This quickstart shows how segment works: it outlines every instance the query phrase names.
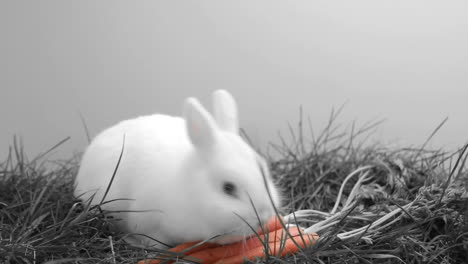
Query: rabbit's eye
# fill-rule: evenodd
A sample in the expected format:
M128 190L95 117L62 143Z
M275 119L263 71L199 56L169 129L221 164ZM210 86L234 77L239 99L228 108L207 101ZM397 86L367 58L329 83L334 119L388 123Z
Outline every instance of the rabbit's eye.
M235 197L237 196L237 189L235 185L231 182L224 182L223 185L223 191L228 195Z

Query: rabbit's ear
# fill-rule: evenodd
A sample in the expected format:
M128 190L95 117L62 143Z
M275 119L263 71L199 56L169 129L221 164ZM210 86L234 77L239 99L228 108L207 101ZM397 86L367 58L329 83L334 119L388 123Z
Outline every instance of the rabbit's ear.
M215 122L209 112L205 110L198 100L194 98L189 98L185 100L184 109L184 116L186 123L186 129L190 140L195 147L200 148L208 148L215 144L216 139L217 127Z
M239 130L238 111L236 102L232 95L228 92L224 90L218 90L213 93L212 97L213 101L213 110L215 119L219 127L223 130L238 134Z

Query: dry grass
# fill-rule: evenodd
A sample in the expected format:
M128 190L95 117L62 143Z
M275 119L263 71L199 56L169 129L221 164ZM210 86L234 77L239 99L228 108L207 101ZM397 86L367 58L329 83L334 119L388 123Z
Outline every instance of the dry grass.
M374 145L365 144L365 140L378 122L365 125L362 129L355 130L353 125L348 133L342 133L332 124L336 115L332 115L329 126L319 135L304 140L304 125L301 120L297 129L291 129L293 139L291 144L282 143L274 147L280 157L271 161L272 172L285 194L285 214L304 209L317 210L303 215L296 214L292 217L305 227L311 226L322 238L317 245L298 254L282 260L271 258L266 262L295 263L468 263L468 173L466 169L467 145L453 153L430 151L423 147L394 150ZM106 219L106 213L95 207L86 212L72 195L72 181L78 166L77 158L65 161L44 161L47 155L30 161L26 158L21 147L15 139L8 159L0 165L0 263L134 263L156 252L131 247L123 242L122 235L111 229L115 219ZM340 189L346 177L361 168L344 186L340 197ZM387 217L381 222L375 221L383 217Z
M338 133L333 124L334 116L332 115L330 124L323 133L312 139L312 143L307 148L303 139L303 126L301 121L296 134L292 135L293 141L291 145L283 144L275 148L282 153L279 160L272 162L272 171L288 195L288 212L306 209L317 210L301 218L298 213L292 217L305 226L312 226L311 231L318 231L322 238L318 245L306 251L301 255L287 260L292 261L314 263L468 263L468 172L466 168L467 144L454 153L445 153L441 151L429 151L423 147L393 150L375 145L367 146L358 139L366 139L378 122L365 125L362 129L355 131L352 126L348 134ZM343 187L343 194L337 204L336 200L345 179L351 173L355 173ZM329 227L322 227L335 215L334 223Z

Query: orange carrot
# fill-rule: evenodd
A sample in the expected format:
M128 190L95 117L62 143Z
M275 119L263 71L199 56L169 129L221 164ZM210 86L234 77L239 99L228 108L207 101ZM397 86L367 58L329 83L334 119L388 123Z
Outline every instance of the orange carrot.
M169 250L169 251L174 252L181 252L192 247L193 247L199 243L201 242L199 241L195 242L187 242L179 245L170 249ZM197 249L204 249L212 247L216 247L217 245L213 243L204 243L190 250Z
M200 261L205 264L211 263L221 258L228 257L239 254L243 254L245 252L249 250L263 245L261 240L258 240L255 236L244 241L240 241L233 244L226 245L222 245L216 248L212 248L199 251L192 254L188 255L188 257L193 258Z
M137 263L138 264L155 264L159 263L160 260L152 259L144 259L146 260L142 260Z
M295 253L301 249L296 246L296 242L301 248L307 247L306 246L315 244L318 238L317 234L310 234L308 235L304 235L303 239L299 236L294 237L294 242L292 239L288 239L283 243L269 243L269 248L270 254L275 256L282 257L286 256L287 254L291 254ZM243 263L246 259L250 260L254 260L258 258L263 258L266 256L265 252L265 248L262 246L250 250L242 254L234 255L230 257L222 259L217 260L214 264L238 264Z
M280 241L290 237L291 236L293 237L301 235L303 233L301 228L295 226L293 227L289 227L287 231L283 229L274 230L266 235L260 235L260 239L265 238L268 239L268 243L271 243L276 241Z
M270 219L262 229L258 231L258 236L254 235L242 241L226 245L219 245L212 243L205 243L188 251L184 251L194 246L200 242L190 242L184 243L169 250L176 253L184 253L181 258L199 261L204 264L219 263L242 263L244 258L253 260L258 257L263 259L266 255L264 242L268 243L269 247L270 255L278 255L283 256L287 254L291 254L296 252L307 245L314 245L319 236L315 234L303 234L302 229L295 226L289 227L287 231L283 229L281 223L285 219L276 217ZM164 261L171 263L174 261L166 260L155 260L142 260L137 264L158 264ZM161 258L171 258L171 254L166 256L162 255ZM297 248L296 244L301 246Z
M202 263L207 264L212 263L220 259L227 258L238 255L243 255L251 250L258 248L264 248L264 242L266 238L268 244L275 245L281 245L281 241L283 241L289 237L285 230L276 230L266 235L255 236L243 241L232 244L221 246L217 248L211 248L199 251L187 256L202 262ZM299 227L291 227L288 231L293 238L299 237L302 233ZM306 236L303 237L307 240Z
M194 247L196 245L201 242L199 241L197 242L187 242L179 245L173 248L169 249L169 251L174 252L180 253L182 252L186 255L199 251L204 250L211 248L218 247L219 245L220 244L206 242L198 246ZM183 252L183 251L188 249L191 248L190 250Z
M259 229L257 232L259 234L267 233L275 230L282 229L283 227L281 223L282 222L284 222L284 219L281 215L281 218L277 218L279 217L275 215L275 216L268 221L264 227Z

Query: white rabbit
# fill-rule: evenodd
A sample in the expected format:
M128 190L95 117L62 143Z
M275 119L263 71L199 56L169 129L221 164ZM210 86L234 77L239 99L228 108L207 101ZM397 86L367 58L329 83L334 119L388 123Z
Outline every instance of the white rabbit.
M185 99L183 118L157 114L124 121L102 132L96 136L84 153L79 171L76 177L74 195L85 202L91 199L91 205L100 204L110 182L123 147L122 157L113 181L102 205L103 210L114 211L113 216L119 219L118 226L125 232L129 233L128 241L133 244L163 248L167 245L175 245L179 243L216 238L211 241L222 244L240 240L253 231L245 222L255 228L260 225L258 216L263 223L275 214L267 190L267 186L275 206L280 206L280 194L271 179L266 163L239 135L237 108L234 98L223 89L213 92L214 119L195 98Z

